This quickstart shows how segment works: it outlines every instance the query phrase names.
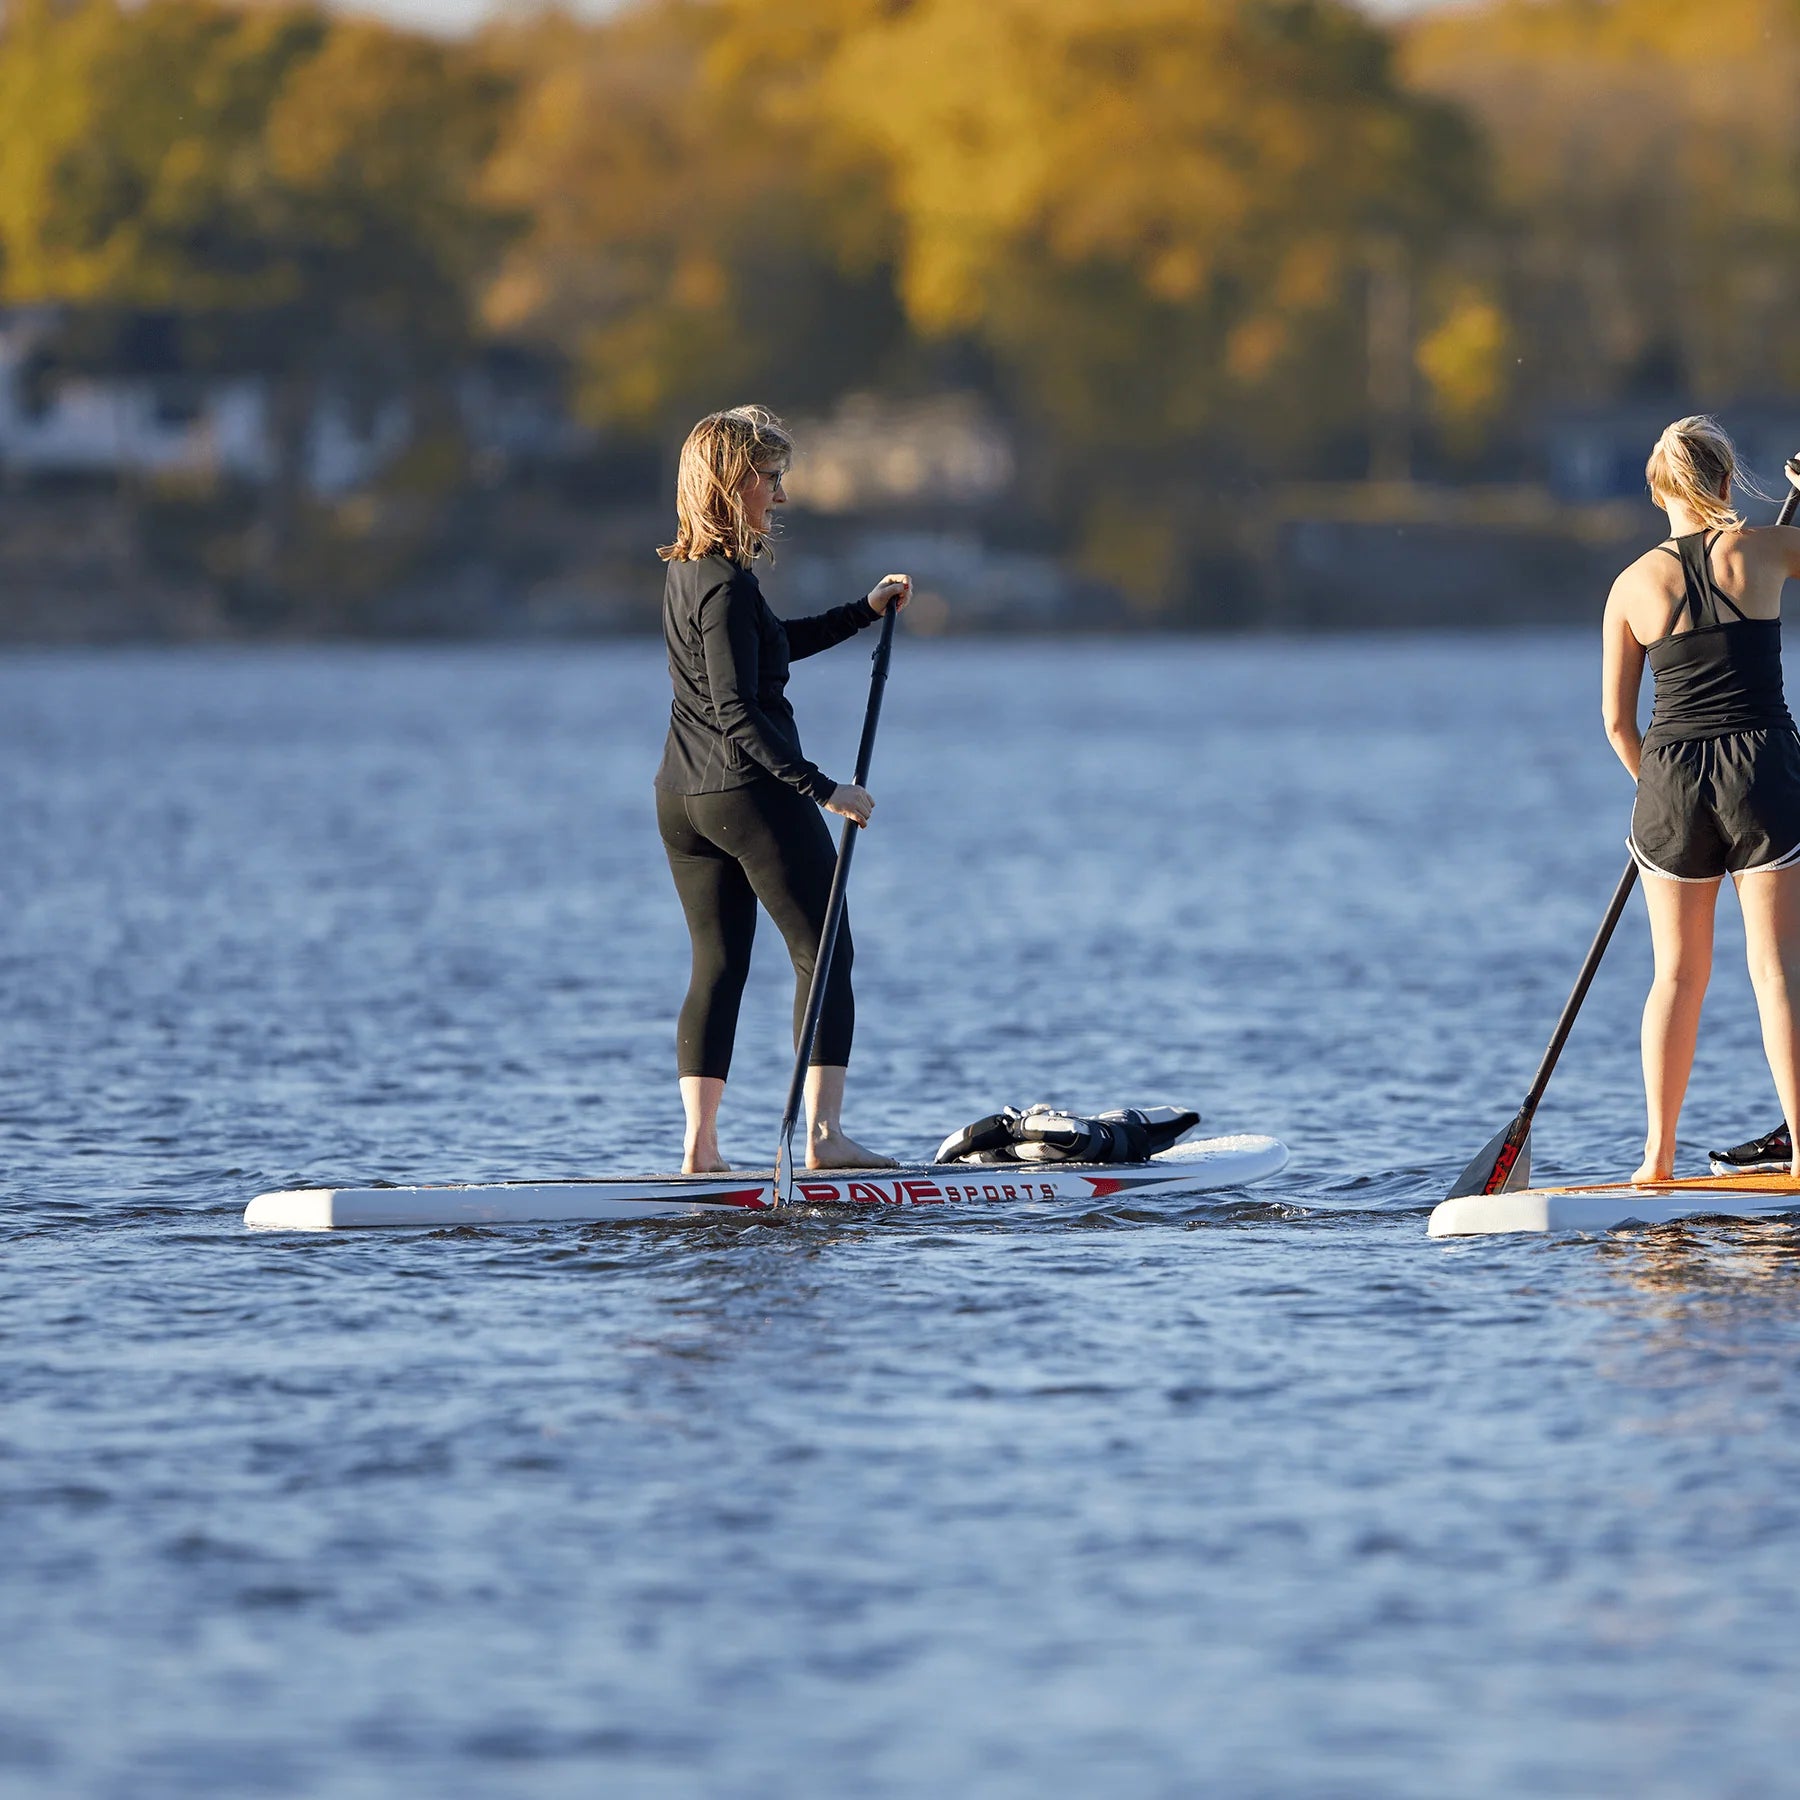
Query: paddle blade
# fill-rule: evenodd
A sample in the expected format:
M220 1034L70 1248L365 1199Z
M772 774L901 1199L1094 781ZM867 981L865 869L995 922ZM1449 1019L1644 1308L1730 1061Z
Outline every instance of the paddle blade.
M1518 1191L1528 1186L1530 1179L1529 1127L1520 1132L1521 1120L1517 1116L1487 1144L1461 1173L1445 1197L1451 1199L1464 1196Z

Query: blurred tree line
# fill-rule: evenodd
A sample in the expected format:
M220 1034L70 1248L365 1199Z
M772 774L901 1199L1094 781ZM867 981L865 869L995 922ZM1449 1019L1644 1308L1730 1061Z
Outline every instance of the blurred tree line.
M426 420L469 344L478 294L515 226L482 192L511 96L503 78L469 50L292 5L231 7L212 0L152 0L146 5L9 0L0 42L0 297L9 303L60 302L73 308L53 362L85 372L130 371L135 320L148 312L174 324L180 364L200 372L256 374L268 381L276 470L240 550L250 585L278 592L306 555L300 458L316 395L327 383L368 409L397 394L420 406Z
M1481 264L1517 347L1509 397L1515 404L1557 396L1603 401L1633 388L1709 402L1800 386L1800 342L1784 335L1800 292L1800 6L1789 0L1490 0L1490 4L1424 17L1406 39L1404 64L1410 83L1456 101L1487 135L1495 201L1477 236Z
M245 554L271 583L295 552L301 426L322 383L448 421L447 383L484 338L538 343L564 359L578 412L611 433L668 445L697 413L747 396L806 412L849 390L983 389L1011 422L1024 455L1024 517L1146 603L1182 603L1209 542L1230 542L1260 486L1297 479L1504 473L1523 429L1544 405L1656 390L1691 405L1800 383L1800 347L1782 337L1800 279L1800 0L1491 0L1388 28L1338 0L645 0L593 22L546 11L452 43L282 0L5 0L0 33L0 303L70 302L70 366L103 364L119 340L107 322L148 309L175 316L194 366L262 374L273 386L281 457Z

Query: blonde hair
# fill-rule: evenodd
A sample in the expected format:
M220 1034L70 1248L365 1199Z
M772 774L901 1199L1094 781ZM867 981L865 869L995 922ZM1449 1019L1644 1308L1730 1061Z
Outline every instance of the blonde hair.
M717 553L746 566L768 548L767 534L751 530L741 497L741 487L754 470L775 465L785 468L793 454L793 442L781 420L764 406L744 405L708 415L694 426L683 445L678 466L676 502L678 529L674 542L657 550L664 561L691 560Z
M1646 480L1657 502L1678 501L1710 530L1744 529L1745 519L1730 502L1732 483L1761 498L1768 498L1753 478L1739 470L1736 449L1722 426L1709 415L1694 415L1675 421L1665 428L1646 464Z

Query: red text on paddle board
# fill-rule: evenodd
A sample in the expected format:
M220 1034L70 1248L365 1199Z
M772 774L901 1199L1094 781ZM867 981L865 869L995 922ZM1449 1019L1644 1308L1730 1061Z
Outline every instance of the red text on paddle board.
M796 1181L795 1191L807 1204L930 1205L947 1203L1016 1202L1055 1198L1055 1189L1050 1184L1022 1182L938 1183L914 1177L885 1181Z

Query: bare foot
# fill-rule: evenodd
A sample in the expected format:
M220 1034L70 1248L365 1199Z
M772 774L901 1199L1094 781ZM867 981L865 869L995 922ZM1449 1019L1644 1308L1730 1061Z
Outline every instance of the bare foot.
M1672 1180L1672 1168L1658 1168L1653 1162L1645 1161L1633 1174L1630 1179L1630 1185L1641 1185Z
M900 1167L897 1160L868 1151L839 1131L822 1131L809 1138L805 1165L810 1169L867 1169Z
M716 1150L710 1157L702 1157L692 1153L684 1155L682 1172L689 1174L711 1174L731 1172L731 1167Z

